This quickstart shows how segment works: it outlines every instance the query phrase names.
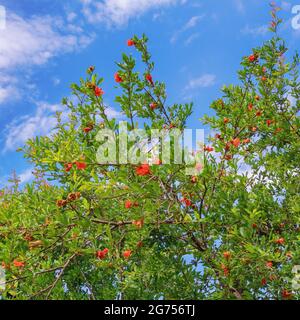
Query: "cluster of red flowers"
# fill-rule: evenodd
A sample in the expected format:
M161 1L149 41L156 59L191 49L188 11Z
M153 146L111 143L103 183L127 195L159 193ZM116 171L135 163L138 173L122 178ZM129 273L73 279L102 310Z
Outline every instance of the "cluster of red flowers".
M85 170L87 166L87 164L85 162L77 161L74 163L66 163L65 166L65 171L68 172L72 169L73 165L76 165L77 169L80 170Z
M108 250L110 249L106 248L102 250L98 250L96 253L97 258L102 259L104 259L108 253L110 251Z

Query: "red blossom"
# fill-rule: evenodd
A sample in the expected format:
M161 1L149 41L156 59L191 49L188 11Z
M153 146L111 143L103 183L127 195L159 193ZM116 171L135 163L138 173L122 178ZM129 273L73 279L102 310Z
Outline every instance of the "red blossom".
M110 249L106 248L102 250L98 250L96 253L97 258L102 259L104 259L108 253L110 251L108 250Z
M97 97L100 96L101 96L105 93L104 92L101 88L97 87L95 87L94 92Z
M283 238L278 238L280 239L276 239L275 242L276 243L282 245L285 243L285 239Z
M75 163L78 170L85 170L87 166L88 165L84 162L77 162Z
M127 40L127 45L130 46L134 46L135 44L135 43L132 39L128 39L130 40Z
M154 84L153 79L151 74L146 74L146 76L145 76L147 81L153 86L154 86Z
M229 260L231 256L231 253L229 251L225 251L223 254L224 258L227 260Z
M114 77L116 82L119 83L123 82L123 80L119 74L117 73L115 73Z
M157 103L154 102L150 104L150 108L151 110L155 110L158 106Z
M248 59L249 62L255 62L258 58L259 57L255 54L253 54L249 56Z
M292 297L294 295L292 293L285 289L281 292L282 299L283 298L284 299L288 299Z
M139 166L136 169L136 174L139 176L143 176L150 175L151 173L149 164L143 164Z
M186 205L188 207L192 206L192 204L191 200L190 200L186 198L182 198L184 199L179 200Z
M17 260L16 258L13 262L13 265L18 268L21 268L25 266L25 262Z
M241 142L239 138L236 138L232 140L231 143L233 146L237 148L240 144Z
M68 163L66 164L65 165L65 171L68 172L72 169L73 165L73 163Z
M261 281L261 285L264 286L267 284L267 281L264 277Z
M132 251L130 250L126 250L123 252L123 256L126 260L127 259L132 255Z
M267 120L266 121L267 126L270 126L271 125L273 121L269 119Z
M124 206L125 204L125 208L128 209L132 208L134 205L134 203L130 200L126 200Z
M209 146L205 146L204 149L204 151L210 152L214 151L214 148Z
M84 129L83 127L83 131L86 133L88 133L94 128L90 127L86 127Z

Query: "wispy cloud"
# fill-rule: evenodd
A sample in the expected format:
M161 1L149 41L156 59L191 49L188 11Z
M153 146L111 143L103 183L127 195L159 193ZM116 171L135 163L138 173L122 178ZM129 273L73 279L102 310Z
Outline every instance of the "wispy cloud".
M203 88L213 86L216 82L216 75L212 74L204 74L200 76L192 79L191 79L188 84L185 88L185 90L193 90L199 88Z
M26 77L28 70L33 71L29 68L45 64L54 57L64 54L80 50L88 46L95 38L95 34L85 34L82 29L66 21L60 17L48 16L36 16L26 19L19 16L13 13L8 12L6 19L6 28L0 31L0 104L19 97L28 85Z
M47 135L54 127L56 123L56 119L53 117L53 113L57 111L62 111L62 106L58 104L50 104L43 102L37 103L37 108L35 114L23 116L14 120L14 121L7 126L6 130L6 137L5 142L4 151L11 151L17 148L22 146L27 140L35 136L42 135Z
M198 38L199 38L200 34L199 33L195 33L191 35L184 41L186 42L184 42L186 46L190 45L190 44Z
M197 26L200 21L204 19L205 15L206 14L201 14L203 15L193 16L179 29L175 31L170 40L171 43L175 43L177 41L181 34Z
M266 25L264 25L256 27L251 27L248 25L246 25L241 31L242 34L246 35L259 36L263 36L267 34L268 32L268 26Z
M15 14L7 14L6 30L0 30L0 69L8 69L14 67L34 65L40 65L45 63L50 59L55 56L81 49L90 44L94 36L82 34L78 29L67 32L70 28L70 25L66 24L63 20L58 17L46 16L35 16L29 19L25 19Z
M27 140L32 138L36 136L40 136L49 135L56 125L56 119L53 115L57 112L62 112L62 122L66 122L68 119L68 113L62 105L58 104L50 104L46 102L36 102L37 107L35 113L26 115L15 119L9 124L5 130L5 135L4 152L12 151L24 145ZM105 113L109 119L121 117L121 113L109 106L105 108Z
M83 5L83 12L88 21L92 23L104 23L109 26L121 26L127 24L130 19L134 18L139 17L151 9L156 9L162 7L179 4L183 4L187 1L183 0L117 0L106 0L102 1L88 0L80 0Z

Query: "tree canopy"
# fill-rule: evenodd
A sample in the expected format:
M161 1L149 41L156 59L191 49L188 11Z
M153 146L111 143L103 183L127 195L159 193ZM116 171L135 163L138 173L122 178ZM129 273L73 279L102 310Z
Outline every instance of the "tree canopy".
M270 30L274 36L242 58L238 74L239 84L224 86L218 100L212 102L213 116L204 116L202 123L209 126L211 134L205 143L203 169L195 176L186 176L184 164L163 164L159 158L149 164L99 164L96 156L100 143L97 136L100 129L107 128L118 134L118 119L108 117L101 86L103 81L93 66L89 67L85 78L71 85L72 97L62 100L65 112L56 114L57 124L51 135L30 139L22 150L35 169L35 181L21 188L16 178L12 185L1 192L0 203L0 261L6 273L6 285L1 294L4 299L259 299L298 299L300 295L293 285L293 267L300 264L300 196L299 191L300 107L299 58L297 52L288 62L286 45L277 32L280 21L273 7ZM147 47L147 36L129 39L128 45L134 54L123 54L121 63L117 63L115 78L120 93L115 99L128 120L128 131L141 127L148 131L152 129L185 129L194 107L190 104L168 104L165 84L155 79L155 66Z

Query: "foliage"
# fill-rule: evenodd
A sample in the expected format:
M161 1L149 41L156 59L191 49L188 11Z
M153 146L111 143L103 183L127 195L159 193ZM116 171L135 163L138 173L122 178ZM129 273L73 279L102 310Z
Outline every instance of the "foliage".
M2 294L4 299L265 299L299 299L299 291L292 290L293 266L300 264L299 134L300 85L298 76L299 58L297 53L291 62L286 61L287 46L277 33L279 22L276 13L277 8L273 8L272 39L255 49L251 55L242 59L238 85L230 85L222 88L222 97L211 104L215 116L206 116L201 120L217 134L211 136L206 147L203 171L195 177L185 176L184 165L152 165L143 174L133 164L100 165L95 158L100 142L95 139L100 128L108 128L118 132L117 120L107 117L107 109L103 102L102 79L96 74L94 66L88 69L86 78L71 86L74 99L63 99L66 112L57 114L57 125L52 135L29 140L23 151L36 168L36 180L21 191L16 180L13 188L2 191L0 201L0 260L6 271L6 288ZM153 80L154 65L147 47L147 38L134 36L127 44L140 53L145 68L141 70L132 55L123 54L115 79L122 92L115 100L129 120L128 131L132 130L142 124L147 130L176 127L183 130L192 111L192 104L178 104L167 106L166 84ZM68 121L63 120L68 113Z

